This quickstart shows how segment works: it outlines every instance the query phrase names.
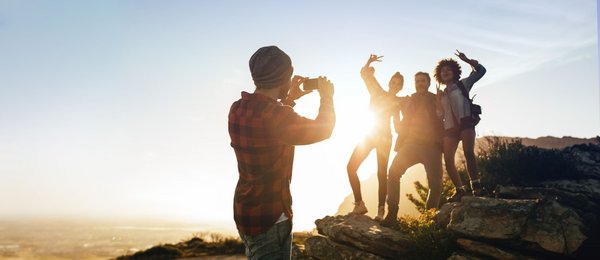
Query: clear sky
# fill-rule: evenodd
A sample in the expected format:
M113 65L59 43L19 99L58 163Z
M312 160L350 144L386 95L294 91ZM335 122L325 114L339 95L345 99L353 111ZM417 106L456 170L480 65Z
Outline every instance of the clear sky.
M338 120L332 139L315 145L298 147L292 187L297 229L312 228L313 219L335 213L343 197L350 193L345 166L350 153L368 126L368 95L358 72L370 53L384 55L384 61L375 65L377 77L384 87L395 70L404 73L406 81L402 95L414 93L413 76L416 71L431 72L436 62L458 49L485 65L489 72L475 87L476 102L483 106L483 118L477 129L479 135L592 137L600 133L600 98L598 78L597 2L592 0L550 1L261 1L0 1L0 217L63 216L157 218L199 222L220 222L232 226L232 198L237 176L236 162L227 131L227 114L230 104L240 97L240 92L254 90L248 67L248 59L260 46L277 45L292 57L295 73L305 76L327 75L336 86L335 100ZM310 117L317 115L318 94L314 93L298 101L297 112ZM359 171L363 179L376 170L371 157ZM463 63L463 75L470 72L469 66Z

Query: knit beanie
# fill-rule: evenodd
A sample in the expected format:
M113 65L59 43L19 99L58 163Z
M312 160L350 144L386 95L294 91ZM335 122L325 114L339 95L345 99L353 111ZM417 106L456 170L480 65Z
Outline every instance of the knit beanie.
M265 88L267 89L276 87L290 79L292 75L293 70L290 57L284 52L276 46L267 46L258 49L252 56L249 61L249 66L253 80L257 88Z

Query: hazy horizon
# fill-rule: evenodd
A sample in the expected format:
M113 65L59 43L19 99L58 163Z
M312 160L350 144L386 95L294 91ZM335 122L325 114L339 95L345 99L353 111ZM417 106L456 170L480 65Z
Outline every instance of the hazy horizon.
M0 218L42 218L151 219L187 223L220 223L233 229L233 193L238 176L236 162L227 131L227 114L231 103L240 98L240 91L254 91L247 60L260 46L277 45L291 56L296 74L312 77L325 74L335 85L336 126L331 139L314 145L297 146L292 187L296 230L311 229L316 218L335 213L340 203L351 192L346 173L346 163L354 147L369 128L368 95L358 71L371 53L385 56L382 63L375 64L377 80L386 88L390 76L397 70L405 75L404 96L414 92L413 74L418 71L432 72L437 60L452 56L456 48L482 63L489 71L475 86L476 102L483 106L482 122L477 126L478 136L493 135L528 137L553 136L593 137L600 133L600 103L598 55L597 2L592 0L562 1L486 1L464 0L459 2L436 1L416 2L310 1L290 3L228 1L213 3L201 1L146 1L140 2L118 1L87 2L67 1L0 1L0 192ZM295 110L308 117L315 117L319 96L314 93L299 100ZM375 170L375 160L372 154L358 171L363 181ZM471 71L467 64L462 63L464 77Z

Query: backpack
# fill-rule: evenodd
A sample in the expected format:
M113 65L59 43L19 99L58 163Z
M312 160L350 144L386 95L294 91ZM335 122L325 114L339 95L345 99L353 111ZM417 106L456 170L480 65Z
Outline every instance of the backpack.
M480 114L481 116L482 112L481 106L473 103L473 98L469 98L469 96L463 83L459 80L457 83L458 88L459 88L463 95L468 101L469 99L471 116L475 126L479 123L481 119Z

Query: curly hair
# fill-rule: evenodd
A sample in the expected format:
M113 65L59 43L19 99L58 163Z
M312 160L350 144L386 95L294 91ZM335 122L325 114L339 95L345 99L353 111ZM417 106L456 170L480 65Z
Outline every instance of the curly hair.
M441 71L442 67L447 66L452 70L454 77L455 80L461 79L460 78L462 72L461 67L458 63L458 62L451 58L447 58L439 61L435 68L434 77L435 78L437 82L444 84L448 83L443 81L441 77Z

